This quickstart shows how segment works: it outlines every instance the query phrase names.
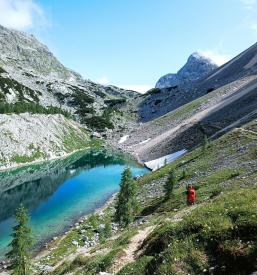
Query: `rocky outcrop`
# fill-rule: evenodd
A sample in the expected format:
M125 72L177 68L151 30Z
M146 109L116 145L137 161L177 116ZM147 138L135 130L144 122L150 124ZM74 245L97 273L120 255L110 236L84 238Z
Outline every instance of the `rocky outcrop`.
M213 61L196 52L191 55L188 59L186 64L175 74L174 73L168 74L160 78L156 84L156 88L161 88L159 89L178 86L183 88L183 87L188 85L195 81L202 79L212 71L218 67Z
M23 113L19 115L0 115L0 169L13 167L36 161L41 161L63 157L72 152L89 146L89 136L86 130L77 123L68 119L61 115L44 115Z

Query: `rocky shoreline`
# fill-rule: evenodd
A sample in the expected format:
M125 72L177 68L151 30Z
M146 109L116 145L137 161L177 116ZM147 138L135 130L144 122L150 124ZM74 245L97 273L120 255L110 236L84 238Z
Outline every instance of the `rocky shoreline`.
M95 215L104 216L104 211L113 204L118 193L116 192L109 196L109 198L100 206L95 209L91 212L81 217L75 221L70 225L68 230L61 234L56 236L52 237L50 241L46 242L35 254L33 258L34 266L43 272L51 271L54 267L47 265L42 265L38 263L44 257L47 261L52 257L48 254L52 252L54 246L55 247L70 233L74 230L80 230L82 237L86 230L81 228L83 225L91 215ZM83 237L84 246L80 247L77 240L72 240L70 245L74 246L79 250L83 250L83 251L95 246L99 243L99 234L97 231L90 240L87 236ZM116 232L118 229L118 225L112 222L112 231ZM99 231L103 229L104 225L99 224Z
M79 228L80 224L81 224L86 221L86 220L90 215L94 214L101 215L105 209L107 209L110 205L114 203L117 193L113 193L103 204L95 209L91 212L81 217L73 222L65 232L53 237L48 241L43 244L35 253L33 257L33 261L39 261L42 257L46 257L49 252L51 252L51 246L53 246L58 242L59 242L66 237L65 236L73 230ZM10 261L7 259L2 259L0 262L0 275L9 274L4 272L7 270L10 265ZM92 243L88 240L85 240L85 242L88 241L88 248L96 245L98 241L97 236ZM74 241L70 244L77 246L77 243L78 242ZM46 268L43 266L39 267L44 270ZM112 229L115 229L115 224L114 224Z
M69 227L69 229L59 235L55 236L52 237L50 241L46 242L42 248L37 252L35 258L41 257L41 254L47 251L49 245L58 240L59 241L65 237L68 233L74 229L78 229L78 226L86 220L90 215L95 214L100 214L108 207L113 203L117 195L117 192L113 194L99 207L98 207L91 212L81 217L73 222Z

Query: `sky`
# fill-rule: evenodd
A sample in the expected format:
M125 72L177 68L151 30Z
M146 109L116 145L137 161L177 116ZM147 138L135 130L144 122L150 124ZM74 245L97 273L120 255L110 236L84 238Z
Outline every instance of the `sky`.
M163 75L177 72L185 63L191 53L198 51L221 65L253 44L257 41L257 0L72 0L0 0L0 25L28 32L33 34L48 47L65 66L79 72L83 77L105 85L111 84L144 92L154 86L158 79Z

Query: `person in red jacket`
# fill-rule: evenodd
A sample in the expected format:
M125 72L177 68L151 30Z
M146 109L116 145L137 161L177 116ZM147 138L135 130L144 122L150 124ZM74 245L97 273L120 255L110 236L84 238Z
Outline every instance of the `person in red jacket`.
M196 199L196 191L193 187L192 184L189 184L187 190L187 205L193 205L195 203Z

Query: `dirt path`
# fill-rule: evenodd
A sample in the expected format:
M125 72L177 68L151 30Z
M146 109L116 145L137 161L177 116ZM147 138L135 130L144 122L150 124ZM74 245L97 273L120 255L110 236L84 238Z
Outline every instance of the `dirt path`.
M129 244L127 248L124 251L123 255L119 258L115 260L111 269L112 274L117 274L119 270L120 270L126 265L131 262L135 261L137 254L138 250L143 242L150 234L155 228L157 226L150 226L141 230L131 239Z
M111 269L111 274L116 274L126 265L131 262L135 261L139 253L139 251L138 251L141 246L143 242L153 231L156 227L156 225L154 226L150 226L143 229L138 232L131 240L128 246L124 251L123 255L122 256L115 260ZM190 213L200 205L193 205L195 206L188 207L180 211L171 218L167 218L166 221L173 222L178 222L182 220L184 216L188 215Z

